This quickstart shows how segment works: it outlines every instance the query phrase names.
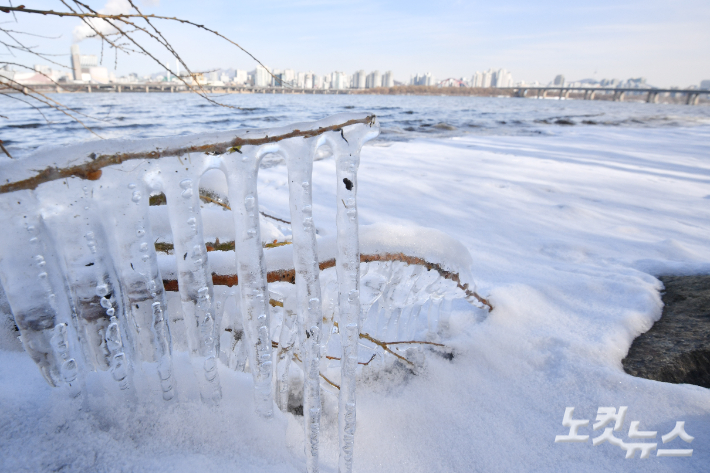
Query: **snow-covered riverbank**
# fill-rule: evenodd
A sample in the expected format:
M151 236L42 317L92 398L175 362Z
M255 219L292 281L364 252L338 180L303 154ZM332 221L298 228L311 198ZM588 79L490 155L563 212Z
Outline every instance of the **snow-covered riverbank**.
M359 180L359 212L361 224L388 223L436 228L463 243L473 258L471 272L481 295L489 296L496 309L484 320L457 318L452 326L453 360L430 355L421 374L368 380L359 386L355 471L419 472L478 471L705 471L710 461L710 391L696 386L659 383L625 375L620 364L634 336L648 329L661 313L659 274L710 274L710 126L669 128L561 128L546 136L470 136L403 142L384 142L363 149ZM0 469L7 471L303 471L303 431L298 417L282 413L266 424L253 414L249 375L232 373L222 366L223 402L217 409L187 402L165 409L148 404L132 408L115 405L77 414L72 405L47 386L31 360L23 353L0 352ZM628 407L625 423L614 435L629 443L630 421L640 421L639 430L657 431L658 448L694 448L692 457L658 457L625 459L625 450L607 443L594 447L591 440L604 430L591 430L599 407ZM314 164L314 220L322 235L334 235L334 162L327 158ZM278 215L288 215L285 169L279 165L260 172L260 204ZM561 424L565 408L574 406L574 418L591 420L578 433L591 436L585 443L554 443L555 437L570 432ZM336 471L336 426L323 425L323 471ZM696 439L690 445L678 438L664 445L659 438L672 430L677 421L685 421L685 431Z

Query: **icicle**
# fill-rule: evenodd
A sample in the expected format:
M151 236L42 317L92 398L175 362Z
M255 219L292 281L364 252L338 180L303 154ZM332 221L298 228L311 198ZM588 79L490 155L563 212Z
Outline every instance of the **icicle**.
M127 390L132 385L130 364L124 352L124 344L117 316L123 312L121 291L108 250L108 245L91 197L92 183L81 188L74 186L59 190L66 200L75 203L70 206L58 200L50 185L38 192L46 226L51 234L57 247L62 249L61 262L72 303L78 336L87 359L94 369L110 370L120 390ZM66 331L65 327L60 330L62 334ZM59 331L55 336L61 339Z
M188 334L188 343L193 354L202 366L203 376L198 376L203 402L217 403L221 398L221 390L216 362L218 354L218 339L216 333L216 323L215 300L212 279L204 239L200 205L198 180L190 177L195 171L191 173L182 166L165 166L166 173L171 176L170 182L164 183L164 191L166 196L178 272L178 282Z
M152 235L149 217L148 189L142 179L126 180L125 172L111 169L103 173L107 183L93 189L106 235L110 238L115 262L115 267L123 287L123 303L125 319L123 326L128 333L127 337L131 342L131 351L135 362L157 362L157 373L163 399L167 401L175 398L176 390L173 374L170 333L165 314L167 306ZM124 352L123 356L114 355L112 369L119 376L128 361ZM114 187L108 182L117 182Z
M329 134L328 141L332 148L336 164L337 244L336 267L339 297L339 323L342 349L341 362L341 381L339 395L339 473L352 473L356 419L356 404L355 393L358 358L358 345L360 329L360 299L359 294L360 274L360 258L358 234L358 223L356 199L357 195L357 171L359 164L359 152L364 142L375 137L379 132L379 128L370 128L366 125L357 125L350 128L346 134L344 130L334 138Z
M299 330L299 325L297 320L296 307L297 302L291 290L283 298L283 318L279 338L277 366L276 369L276 385L277 405L281 411L286 412L288 408L289 394L289 371Z
M7 299L15 318L25 350L35 362L48 383L53 386L66 385L74 397L80 392L83 358L77 346L73 326L69 301L65 297L63 276L56 260L56 253L40 215L39 206L34 193L30 191L21 191L13 194L0 196L0 210L5 216L0 234L0 275Z
M244 146L239 153L232 153L224 160L229 188L229 199L235 222L235 247L242 308L243 325L248 349L249 362L255 386L255 398L256 410L261 416L269 418L273 415L272 372L272 344L270 336L270 317L266 270L263 253L259 223L259 210L257 194L257 178L259 159L266 147L259 149Z
M298 303L297 308L298 318L301 324L301 349L303 357L304 377L304 402L303 407L306 438L306 462L307 472L318 472L318 454L321 406L320 397L320 348L322 321L321 297L315 227L312 216L312 170L316 139L286 142L281 147L287 159L289 188L289 198L293 237L293 255Z

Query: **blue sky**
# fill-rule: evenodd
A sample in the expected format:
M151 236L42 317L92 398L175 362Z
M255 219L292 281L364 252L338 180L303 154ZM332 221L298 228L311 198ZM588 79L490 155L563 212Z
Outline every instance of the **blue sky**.
M525 2L504 0L482 1L451 1L293 0L289 1L153 0L138 3L145 12L185 18L207 25L239 43L272 68L289 68L323 74L338 70L350 73L356 70L393 70L396 80L406 81L414 73L431 72L438 78L470 76L476 71L503 67L511 71L515 80L548 82L561 72L568 80L612 78L646 77L649 83L659 86L687 86L710 78L710 2L694 0L662 1L600 1L590 2L551 1ZM162 30L192 68L198 70L230 67L252 70L254 62L235 48L191 27L164 23ZM17 14L20 24L12 27L62 37L54 40L33 39L32 43L54 52L66 54L72 42L72 32L80 20L43 18ZM146 73L158 70L145 58L120 55L116 73ZM64 9L60 2L50 0L22 2L29 8ZM100 49L98 40L88 39L80 43L83 53L98 53ZM102 8L109 0L87 1L94 9ZM113 54L103 62L113 70ZM161 61L168 58L167 52L156 52ZM41 62L27 57L23 62L30 64ZM1 14L4 21L12 20L9 15Z

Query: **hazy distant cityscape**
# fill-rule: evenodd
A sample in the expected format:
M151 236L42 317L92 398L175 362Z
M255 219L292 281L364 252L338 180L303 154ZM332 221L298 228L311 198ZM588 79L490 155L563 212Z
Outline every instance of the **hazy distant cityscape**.
M166 62L165 70L147 75L130 74L118 77L100 64L97 56L81 54L79 44L74 44L71 49L71 71L63 70L44 65L34 65L34 70L14 70L10 65L0 69L0 80L5 77L21 84L75 83L84 84L127 84L163 82L170 83L197 82L201 85L222 86L279 87L301 89L329 89L333 90L356 89L369 89L404 85L450 87L494 88L555 86L562 87L588 87L654 89L643 77L625 79L583 79L575 81L567 81L564 75L558 75L547 84L514 79L511 72L503 68L476 72L470 77L438 79L429 72L413 75L406 81L395 80L392 71L381 72L377 70L367 73L364 69L349 73L338 71L323 75L312 72L299 72L292 69L272 69L270 74L266 67L258 66L252 71L230 68L194 73L194 77L189 77L176 61L174 68ZM703 80L698 84L670 87L692 89L710 89L710 80Z

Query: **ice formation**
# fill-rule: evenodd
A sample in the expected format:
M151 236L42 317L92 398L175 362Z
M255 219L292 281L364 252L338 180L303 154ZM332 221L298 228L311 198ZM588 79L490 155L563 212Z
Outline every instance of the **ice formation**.
M132 400L159 391L166 402L181 398L173 370L173 351L188 351L201 401L207 404L218 404L222 396L217 364L219 360L232 369L252 372L256 410L264 419L273 416L273 405L286 412L302 375L306 469L318 472L323 388L338 396L339 472L352 472L356 418L356 378L363 365L386 367L398 362L415 371L420 364L423 347L437 348L455 300L474 302L468 251L459 243L437 230L379 224L359 228L356 199L360 148L380 132L373 116L339 115L322 121L273 130L245 130L233 135L182 138L168 142L105 142L39 151L36 155L2 165L9 182L0 187L0 213L8 228L0 234L0 276L5 294L25 348L51 386L63 386L76 398L97 382L92 372L108 372L111 377L99 377L101 388ZM260 211L256 180L263 159L286 163L291 224L275 227ZM334 156L337 235L317 239L313 213L313 160L324 153ZM292 244L263 251L263 244L276 235ZM215 251L220 238L234 246Z
M363 143L380 133L374 116L341 114L321 121L268 130L252 130L181 138L131 142L107 141L62 148L44 149L25 159L4 163L0 174L7 180L0 188L0 214L7 228L0 234L0 277L25 348L51 386L63 386L79 397L91 371L109 371L118 390L133 398L139 389L134 380L135 371L152 372L166 402L175 399L178 389L173 379L171 335L168 321L166 296L155 247L149 203L150 195L165 194L187 343L204 403L218 403L222 395L216 364L220 354L218 324L235 314L223 315L224 291L216 298L204 236L198 182L209 170L219 170L226 176L234 224L236 267L242 321L225 320L245 335L240 349L245 351L253 378L257 412L268 419L272 414L272 344L267 276L260 232L257 176L260 161L266 154L280 154L288 165L296 292L280 296L286 308L279 339L281 353L299 343L304 373L304 405L307 469L317 472L320 412L320 369L322 310L315 228L311 212L311 179L313 158L321 147L329 146L337 162L338 198L343 203L338 212L337 267L343 356L341 383L341 471L351 471L355 413L355 372L359 326L359 256L356 200L358 156ZM281 407L288 392L288 358L277 360L277 402Z

